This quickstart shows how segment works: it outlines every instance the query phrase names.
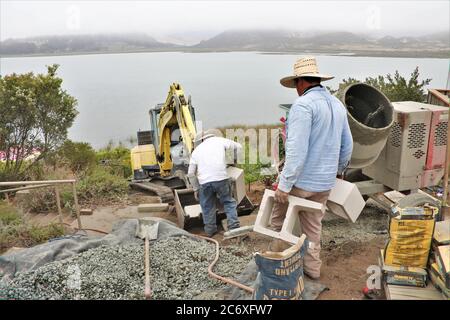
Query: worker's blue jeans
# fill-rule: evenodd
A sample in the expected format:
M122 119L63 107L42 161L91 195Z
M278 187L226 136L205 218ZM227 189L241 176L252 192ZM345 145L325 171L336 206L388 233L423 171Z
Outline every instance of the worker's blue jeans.
M211 235L217 231L216 212L216 200L219 199L220 203L224 206L224 210L227 217L228 229L233 229L240 226L236 209L237 205L236 201L231 194L231 188L229 180L225 178L225 180L209 182L200 185L199 194L200 205L201 205L205 232L209 235Z

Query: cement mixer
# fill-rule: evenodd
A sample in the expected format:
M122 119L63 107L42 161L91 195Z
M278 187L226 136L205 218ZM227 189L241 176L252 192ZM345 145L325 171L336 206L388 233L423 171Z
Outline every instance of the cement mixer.
M343 90L338 92L336 95L342 102L348 111L348 119L353 138L354 146L349 168L360 169L374 163L383 149L389 136L390 130L393 124L393 106L387 97L380 91L374 87L363 83L357 83L348 86ZM279 107L286 111L287 118L291 104L281 104ZM280 159L284 156L280 154Z
M352 133L354 144L350 165L345 180L352 182L356 185L361 195L370 197L388 209L402 199L406 201L410 198L415 201L414 206L423 203L432 203L439 204L438 200L424 193L419 189L438 185L444 174L446 147L448 143L447 130L450 108L412 101L392 102L380 91L374 87L363 83L356 83L348 86L336 94L346 108L350 127ZM283 104L279 107L286 111L287 118L291 104ZM283 148L277 148L280 159L284 159ZM278 168L279 172L284 161L280 160ZM404 191L411 194L406 196L398 191Z
M384 147L388 138L393 122L393 106L387 97L380 91L372 86L361 83L357 83L348 86L341 92L337 94L347 109L348 119L354 142L353 151L349 168L362 168L374 163L380 154Z

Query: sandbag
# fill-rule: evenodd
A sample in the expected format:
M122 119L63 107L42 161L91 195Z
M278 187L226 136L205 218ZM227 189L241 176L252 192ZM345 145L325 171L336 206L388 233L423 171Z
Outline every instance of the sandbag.
M303 258L307 248L308 242L303 234L298 243L282 252L269 252L255 254L255 262L258 268L258 273L255 285L255 289L253 299L258 300L303 300L302 294L304 290L303 269Z

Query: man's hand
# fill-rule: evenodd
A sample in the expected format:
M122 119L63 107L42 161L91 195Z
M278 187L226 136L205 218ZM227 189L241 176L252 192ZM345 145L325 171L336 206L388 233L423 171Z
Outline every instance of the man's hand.
M198 191L194 191L194 196L195 200L199 202L199 192Z
M288 202L288 199L289 193L284 192L279 189L277 189L274 196L276 202L283 203L283 204Z

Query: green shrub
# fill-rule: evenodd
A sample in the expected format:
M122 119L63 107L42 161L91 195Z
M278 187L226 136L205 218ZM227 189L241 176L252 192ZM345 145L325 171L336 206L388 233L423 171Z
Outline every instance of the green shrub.
M96 167L91 173L80 180L77 186L77 192L80 202L99 202L119 200L123 198L127 194L128 188L128 182L123 177L112 174L104 168Z
M55 223L45 226L39 226L28 224L22 217L16 208L0 200L0 254L12 246L25 247L29 247L47 241L52 238L58 237L64 235L64 227Z
M20 221L20 216L16 209L5 202L4 201L0 201L0 225L7 225L18 224Z
M111 174L121 175L126 178L130 177L132 175L131 162L130 150L127 148L121 145L114 147L110 144L104 148L97 151L96 156L97 162L103 165Z
M427 79L419 81L419 70L417 66L410 75L409 80L401 76L398 71L395 71L394 75L388 74L384 76L380 75L374 78L368 76L364 81L364 83L375 87L385 94L390 101L409 101L426 102L426 93L425 88L431 81L431 79ZM342 92L342 90L351 84L360 82L356 79L353 78L344 79L339 85L338 91L328 88L333 93L338 93L338 97Z
M58 158L60 159L61 163L67 165L74 173L78 173L90 170L95 166L96 162L96 153L89 143L83 142L73 142L69 140L66 140L59 150L57 159Z
M42 188L34 189L29 190L29 194L26 198L22 198L17 201L18 206L22 208L25 211L34 212L36 213L56 211L57 210L55 188L53 187L46 187ZM60 167L52 168L47 166L42 168L38 175L30 177L33 180L61 180L74 178L72 172L65 168ZM58 186L61 194L72 191L70 184L63 184ZM62 201L62 205L64 206L64 201Z
M55 189L52 187L43 187L45 188L32 189L27 197L20 198L16 203L25 211L37 213L55 211L57 210L56 201Z

